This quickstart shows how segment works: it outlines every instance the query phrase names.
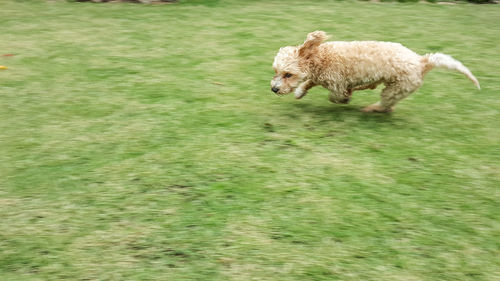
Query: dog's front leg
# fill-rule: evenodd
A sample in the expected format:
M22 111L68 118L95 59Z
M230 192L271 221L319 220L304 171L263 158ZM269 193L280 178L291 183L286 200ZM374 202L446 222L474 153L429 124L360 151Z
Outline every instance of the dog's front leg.
M348 104L350 101L352 94L353 89L346 89L348 90L340 91L331 91L329 96L329 100L333 103L342 104Z
M294 93L294 95L296 99L300 99L306 95L308 90L313 87L317 85L310 80L306 80L306 81L299 85L296 89Z

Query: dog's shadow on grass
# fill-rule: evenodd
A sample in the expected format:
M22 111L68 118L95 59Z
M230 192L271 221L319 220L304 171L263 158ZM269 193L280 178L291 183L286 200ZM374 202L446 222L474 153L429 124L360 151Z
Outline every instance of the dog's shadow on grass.
M356 121L363 126L370 128L375 124L378 127L386 125L393 125L402 123L406 124L407 120L398 115L396 117L394 113L366 113L361 111L362 107L351 105L343 105L331 104L319 105L303 103L298 103L293 105L296 109L299 112L303 115L308 115L320 122L351 122Z

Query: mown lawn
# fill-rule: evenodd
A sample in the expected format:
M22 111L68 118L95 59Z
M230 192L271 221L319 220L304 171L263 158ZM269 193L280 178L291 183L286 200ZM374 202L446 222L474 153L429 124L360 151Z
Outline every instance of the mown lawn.
M286 0L282 1L184 1L168 5L104 4L0 0L0 63L9 69L0 70L0 280L472 280L500 280L499 241L500 132L499 5L455 5ZM437 69L428 74L425 85L389 114L364 114L358 110L377 100L380 90L357 92L349 106L328 103L326 89L315 88L303 100L276 96L269 91L273 57L280 46L300 44L310 30L326 30L334 40L380 40L400 42L419 53L440 52L450 54L468 66L482 84L481 92L461 74Z

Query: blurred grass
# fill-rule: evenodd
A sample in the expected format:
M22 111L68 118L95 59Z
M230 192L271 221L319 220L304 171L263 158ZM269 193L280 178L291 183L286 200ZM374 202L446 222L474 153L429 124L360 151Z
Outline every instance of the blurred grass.
M287 1L186 1L170 5L101 4L33 1L0 1L0 64L9 68L0 72L0 272L1 280L498 280L499 255L499 111L500 74L498 67L499 26L493 24L500 16L499 6L414 4L291 0ZM421 54L438 51L452 55L469 67L482 84L480 93L461 74L437 70L428 74L424 87L399 104L393 115L363 114L358 109L377 100L379 90L356 93L351 105L330 105L325 89L314 88L306 98L296 102L291 95L280 99L270 92L271 64L278 47L302 43L307 33L319 29L329 32L334 40L383 40L400 42Z

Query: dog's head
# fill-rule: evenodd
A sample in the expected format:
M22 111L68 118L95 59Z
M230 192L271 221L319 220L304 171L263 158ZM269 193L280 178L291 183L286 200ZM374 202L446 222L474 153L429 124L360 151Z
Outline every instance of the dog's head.
M284 47L280 49L274 60L273 67L276 74L271 81L271 90L278 95L283 95L288 94L295 90L298 86L308 78L308 62L316 53L319 45L329 37L322 31L316 31L308 34L307 38L303 44L297 47Z

